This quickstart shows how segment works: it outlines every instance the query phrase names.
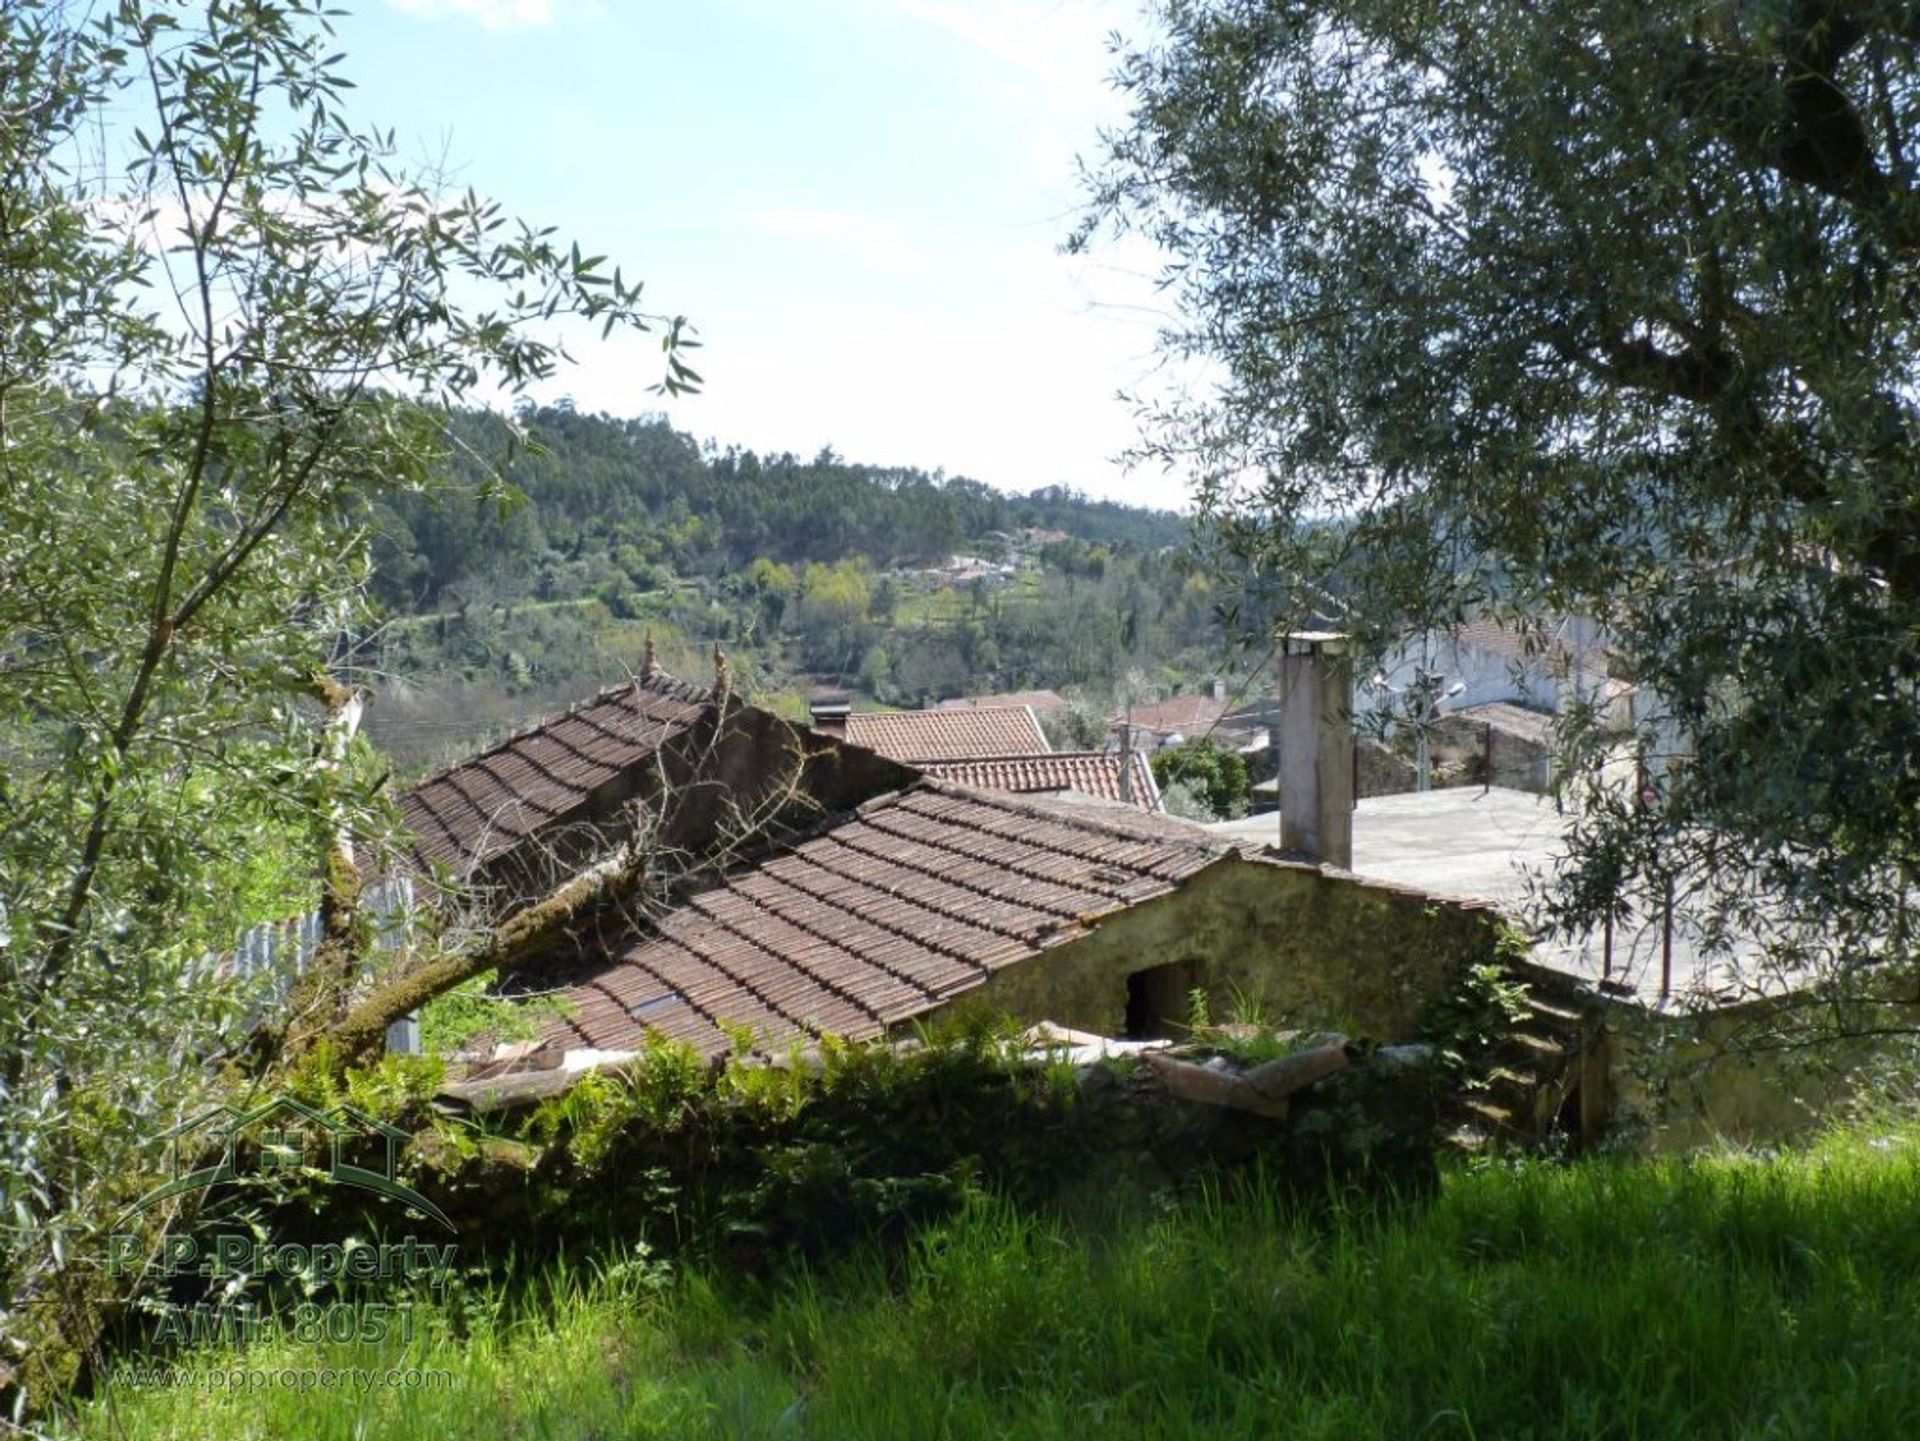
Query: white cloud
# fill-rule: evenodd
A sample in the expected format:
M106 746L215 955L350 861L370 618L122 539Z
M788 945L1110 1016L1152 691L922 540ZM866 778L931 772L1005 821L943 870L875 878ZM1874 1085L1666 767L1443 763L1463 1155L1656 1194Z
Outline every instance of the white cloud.
M386 0L389 5L404 12L428 18L457 15L473 19L489 30L544 25L553 20L556 0Z
M949 34L1040 80L1057 92L1083 99L1104 94L1105 36L1114 27L1109 8L1095 0L959 0L889 0L897 11Z
M753 228L779 237L820 241L867 265L899 274L918 274L928 269L926 253L903 236L901 224L888 218L798 207L776 207L757 210L744 217Z

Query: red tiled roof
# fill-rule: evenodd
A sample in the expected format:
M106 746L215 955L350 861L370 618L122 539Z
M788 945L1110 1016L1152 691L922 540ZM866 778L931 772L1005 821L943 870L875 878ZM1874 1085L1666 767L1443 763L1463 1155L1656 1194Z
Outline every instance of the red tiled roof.
M1030 794L1068 791L1121 803L1121 756L1116 752L1055 752L1024 756L925 761L916 767L934 777L985 790ZM1149 812L1160 809L1160 796L1144 751L1132 752L1133 779L1131 804Z
M846 740L899 762L1027 755L1048 751L1051 747L1032 710L1024 706L946 711L917 711L893 713L853 713L847 717Z
M930 782L865 805L813 836L687 899L657 922L615 944L592 974L566 991L566 1014L546 1022L543 1044L558 1049L630 1050L651 1030L711 1056L730 1049L726 1026L749 1026L759 1046L775 1049L825 1032L853 1040L871 1038L978 985L990 974L1088 932L1097 921L1176 887L1232 850L1205 833L1156 816L1023 801Z
M1220 722L1227 709L1227 702L1204 694L1194 694L1152 703L1136 705L1131 708L1130 717L1132 724L1163 735L1178 733L1190 739L1204 735ZM1117 725L1128 719L1128 713L1115 713L1113 723Z
M707 711L708 690L661 677L614 687L416 785L399 797L399 811L416 840L410 856L421 871L441 863L459 880L515 848L530 835L578 810L598 788L654 756L662 746L686 731Z
M941 711L1000 708L1025 706L1039 713L1057 712L1068 708L1068 701L1050 688L945 700L936 703L935 709Z

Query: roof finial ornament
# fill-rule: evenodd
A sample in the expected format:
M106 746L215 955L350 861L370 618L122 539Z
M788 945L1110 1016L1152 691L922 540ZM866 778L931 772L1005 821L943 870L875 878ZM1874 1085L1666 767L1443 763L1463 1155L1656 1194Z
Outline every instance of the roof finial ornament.
M733 684L729 659L717 640L713 647L714 678L713 689L717 698L725 698L731 693Z
M644 648L639 677L643 683L651 683L657 679L660 673L654 636L650 628L645 635Z

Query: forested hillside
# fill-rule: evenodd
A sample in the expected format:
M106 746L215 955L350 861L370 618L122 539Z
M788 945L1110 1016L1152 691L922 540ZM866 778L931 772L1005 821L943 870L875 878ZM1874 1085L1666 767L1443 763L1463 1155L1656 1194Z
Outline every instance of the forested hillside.
M1187 561L1183 517L1089 498L1059 486L1016 497L969 479L856 463L826 451L810 460L701 446L659 417L622 420L554 407L522 413L523 438L504 417L478 410L457 416L450 480L427 494L390 493L375 505L375 593L387 622L358 652L383 700L369 723L373 735L411 768L626 674L651 632L670 668L703 676L713 643L727 646L742 684L763 701L795 710L809 686L845 685L872 703L914 706L965 693L1037 686L1081 688L1098 708L1119 677L1136 670L1169 686L1212 664L1218 631L1211 588ZM500 454L509 453L507 493L489 479Z
M480 410L457 418L455 473L466 485L426 495L391 495L378 508L382 534L376 583L381 602L400 612L436 609L461 583L490 585L502 596L567 599L623 577L644 591L664 564L680 575L717 575L746 568L759 556L786 563L864 558L874 568L939 561L992 535L1027 529L1058 531L1082 542L1146 552L1180 544L1187 531L1181 516L1092 499L1058 486L1015 497L970 479L850 462L827 450L810 460L732 449L709 454L659 416L628 419L584 415L564 406L528 412L521 419L532 445L519 449L507 472L527 503L505 505L483 492L484 464L516 444L506 418Z

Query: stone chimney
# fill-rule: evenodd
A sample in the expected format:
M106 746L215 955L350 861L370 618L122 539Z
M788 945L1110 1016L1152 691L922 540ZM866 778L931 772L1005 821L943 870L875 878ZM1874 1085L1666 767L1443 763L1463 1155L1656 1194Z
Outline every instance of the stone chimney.
M1211 699L1216 702L1224 702L1228 696L1227 683L1224 678L1216 677L1210 681L1209 691Z
M845 740L847 731L848 719L851 712L851 704L845 697L823 696L809 700L810 724L814 730L829 737Z
M1347 637L1339 633L1301 632L1282 635L1279 667L1280 731L1279 787L1281 848L1342 869L1351 869L1355 754L1352 721L1352 666Z

